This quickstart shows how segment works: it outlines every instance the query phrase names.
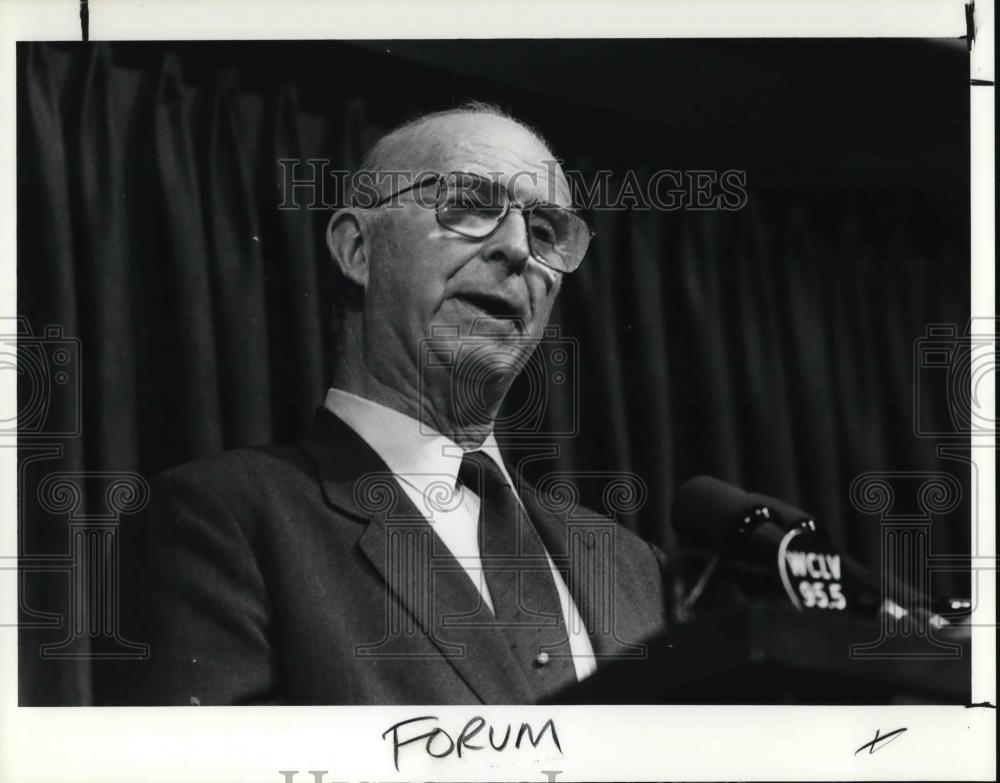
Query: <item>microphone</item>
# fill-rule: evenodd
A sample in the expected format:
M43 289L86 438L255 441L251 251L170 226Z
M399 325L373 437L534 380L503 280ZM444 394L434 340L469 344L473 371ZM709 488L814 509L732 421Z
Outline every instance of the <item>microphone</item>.
M797 528L813 531L818 529L812 515L774 497L748 492L710 476L699 476L688 481L679 488L672 509L671 522L677 532L707 546L719 546L736 529L762 542L768 541L778 545L781 537L774 528L780 525L786 531Z
M862 564L841 554L834 554L825 539L819 535L818 527L812 515L782 500L761 494L750 493L709 476L698 476L679 487L671 512L671 524L680 536L722 552L727 551L774 562L790 600L800 609L804 603L812 604L841 603L839 598L829 601L831 588L836 596L844 595L862 607L874 610L883 609L897 616L908 613L906 609L882 595L885 588L895 596L906 596L910 609L933 613L931 599L889 575L885 575L885 585ZM699 582L691 596L696 599L705 586ZM714 558L701 583L717 564Z
M699 476L688 481L679 488L671 509L671 524L681 536L712 548L726 547L737 537L742 537L751 551L766 556L777 550L785 533L777 524L765 497L748 493L736 487L709 476Z
M784 558L780 555L785 540L795 534L787 532L780 526L763 496L754 496L736 487L709 476L700 476L688 481L679 488L671 509L671 523L681 538L696 542L715 550L714 554L708 562L681 606L682 614L686 614L701 596L721 562L723 555L735 550L746 560L770 562L780 571ZM797 608L801 608L801 604L793 588L783 579L783 586L788 597ZM775 585L769 577L766 581L772 591Z

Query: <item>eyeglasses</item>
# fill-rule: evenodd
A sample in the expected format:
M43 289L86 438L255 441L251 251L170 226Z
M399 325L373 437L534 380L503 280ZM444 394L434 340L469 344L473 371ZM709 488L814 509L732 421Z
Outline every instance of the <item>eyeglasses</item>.
M546 266L561 273L571 273L578 268L595 233L574 210L545 202L519 203L508 189L493 179L469 172L453 172L446 175L432 173L381 199L369 208L382 206L401 194L437 183L438 188L434 204L436 220L444 228L467 238L480 240L491 236L509 215L513 206L524 216L530 255Z

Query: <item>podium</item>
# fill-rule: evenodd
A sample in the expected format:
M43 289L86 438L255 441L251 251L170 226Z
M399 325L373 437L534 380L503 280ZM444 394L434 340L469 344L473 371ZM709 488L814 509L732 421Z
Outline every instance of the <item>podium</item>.
M828 613L801 613L790 606L751 604L701 616L646 641L648 655L642 660L604 660L593 676L556 694L548 703L559 704L789 704L815 705L966 704L970 697L970 646L954 628L937 629L934 637L908 637L902 627L888 627L882 621ZM876 654L883 639L885 655Z

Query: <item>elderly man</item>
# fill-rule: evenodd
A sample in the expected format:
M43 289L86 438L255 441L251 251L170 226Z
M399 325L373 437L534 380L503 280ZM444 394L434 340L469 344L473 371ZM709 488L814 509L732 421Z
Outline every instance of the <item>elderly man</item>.
M615 529L611 546L594 546L599 537L577 529L524 481L516 463L501 458L492 429L502 400L545 329L564 277L580 265L592 233L572 207L567 180L539 135L494 108L477 105L424 116L389 133L373 148L351 206L332 215L326 244L342 280L335 376L308 438L295 446L239 450L172 470L157 479L150 511L122 525L122 563L141 567L123 575L127 635L151 645L150 659L131 663L103 692L106 702L149 704L252 704L528 703L547 699L615 658L642 657L641 640L661 629L666 617L662 554L623 529Z

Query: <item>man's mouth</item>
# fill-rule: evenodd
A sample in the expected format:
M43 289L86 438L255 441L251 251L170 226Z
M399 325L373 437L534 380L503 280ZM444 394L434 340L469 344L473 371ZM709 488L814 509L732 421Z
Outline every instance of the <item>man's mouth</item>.
M472 308L479 311L486 316L504 319L525 319L524 309L513 302L497 295L481 293L465 293L454 297Z

